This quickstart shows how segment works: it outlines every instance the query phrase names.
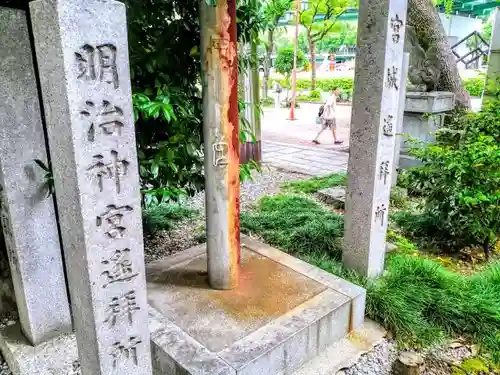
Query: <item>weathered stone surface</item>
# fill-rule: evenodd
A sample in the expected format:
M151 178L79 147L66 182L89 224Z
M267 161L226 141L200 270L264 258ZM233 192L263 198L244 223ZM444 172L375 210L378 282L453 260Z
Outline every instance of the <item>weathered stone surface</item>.
M148 298L150 305L150 329L152 333L154 367L173 374L195 374L288 375L293 373L310 360L355 329L359 329L363 323L365 290L266 245L242 236L242 278L239 287L230 291L210 290L207 280L206 247L200 246L148 265Z
M394 157L395 137L399 104L401 71L404 47L407 6L407 1L393 0L361 0L359 8L358 33L359 44L356 57L355 82L351 126L350 151L348 167L348 185L346 197L345 227L343 261L348 267L352 267L365 276L372 277L379 275L383 270L385 254L385 240L388 222L389 197L391 188Z
M30 4L47 126L62 232L82 375L116 374L125 375L151 374L150 339L147 323L148 310L146 297L141 206L129 67L126 15L124 4L111 0L39 0Z
M406 30L406 37L405 48L407 53L410 53L410 64L408 74L410 85L408 85L408 91L423 91L427 92L436 90L440 77L440 63L436 53L436 47L432 46L425 50L422 47L419 42L415 31L413 27L407 25Z
M435 142L435 132L443 127L446 112L454 109L455 103L455 95L450 92L434 92L426 93L408 92L406 95L405 108L402 131L405 136L399 138L399 144L400 152L399 165L402 169L421 164L407 153L412 144L406 143L408 137L415 138L424 142Z
M424 358L417 353L411 352L403 352L394 364L393 371L394 375L420 375L422 372L424 364Z
M3 230L11 267L11 271L22 330L31 343L35 345L65 332L71 331L71 318L64 274L61 250L53 200L44 189L44 171L34 161L38 159L47 165L47 155L27 24L25 12L19 10L0 8L0 159L1 215Z
M337 187L335 188L329 188L323 189L318 191L318 197L324 202L337 208L345 208L345 188L341 187Z
M75 337L73 334L64 334L34 347L29 343L22 333L19 324L2 329L0 332L0 349L13 375L80 375L77 348Z
M432 92L406 92L405 112L409 112L425 114L429 114L440 113L450 111L455 108L455 95L450 92L441 92L436 91Z
M488 65L486 77L485 88L483 98L483 103L485 103L489 100L495 100L497 97L498 90L500 90L500 8L497 8L493 16L492 35L490 45L490 51L488 59Z
M409 66L409 53L405 52L403 55L402 69L401 74L401 86L399 100L399 104L397 120L397 127L395 136L396 138L395 142L394 155L393 171L392 178L392 186L394 187L397 183L398 172L399 166L399 157L400 153L403 128L404 111L406 92L407 82L407 78Z

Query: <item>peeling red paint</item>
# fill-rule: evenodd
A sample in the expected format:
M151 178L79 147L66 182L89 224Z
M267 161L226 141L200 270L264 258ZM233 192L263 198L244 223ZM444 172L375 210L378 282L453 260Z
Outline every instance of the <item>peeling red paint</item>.
M230 283L233 287L238 286L240 266L240 204L239 200L240 192L239 169L239 128L238 93L238 68L237 45L236 6L236 0L219 0L217 4L217 27L218 39L222 43L220 51L221 87L223 92L222 109L220 129L228 144L228 165L226 171L226 180L229 216L227 233L229 237L230 251L228 255L230 264Z

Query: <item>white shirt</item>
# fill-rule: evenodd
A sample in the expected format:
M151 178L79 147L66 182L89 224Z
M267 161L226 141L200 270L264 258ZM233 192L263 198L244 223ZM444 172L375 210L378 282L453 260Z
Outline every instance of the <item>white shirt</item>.
M335 119L336 111L336 95L332 94L325 103L323 115L322 114L323 119L327 120L331 120Z

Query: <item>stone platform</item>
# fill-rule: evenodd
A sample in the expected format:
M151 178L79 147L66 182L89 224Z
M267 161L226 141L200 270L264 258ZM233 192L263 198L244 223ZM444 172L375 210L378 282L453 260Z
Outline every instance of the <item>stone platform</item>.
M147 268L148 298L150 306L150 330L152 334L154 367L159 370L156 374L257 375L289 375L364 323L365 290L268 246L243 237L241 280L240 287L231 291L218 291L210 289L207 283L205 246L200 246L151 264Z
M242 265L240 287L231 291L217 291L209 288L207 281L205 244L153 263L147 266L147 279L153 370L154 375L241 375L283 375L309 373L330 375L328 362L339 364L345 359L346 342L339 345L353 331L359 331L364 322L365 290L262 243L242 237ZM0 331L0 347L14 375L79 375L75 335L62 336L36 347L29 346L17 326ZM357 346L350 345L350 353ZM325 370L318 373L320 366ZM339 358L332 358L337 352Z

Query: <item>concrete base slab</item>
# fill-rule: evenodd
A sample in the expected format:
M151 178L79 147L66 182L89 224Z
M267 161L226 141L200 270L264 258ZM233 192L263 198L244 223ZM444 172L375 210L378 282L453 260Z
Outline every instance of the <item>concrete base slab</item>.
M2 329L0 332L0 349L11 371L15 375L80 375L76 338L73 334L62 335L57 338L34 347L29 343L22 333L19 324Z
M334 343L361 326L364 320L365 290L262 243L243 237L242 242L242 258L241 281L239 287L231 291L216 291L209 288L206 271L206 246L200 246L151 264L147 267L148 299L150 306L150 329L152 333L154 366L157 374L256 375L291 375L307 362L321 353Z
M382 341L387 333L385 329L376 323L370 320L365 320L363 326L353 333L338 341L328 348L322 353L307 363L292 375L334 375L341 370L353 366L362 355L370 351Z
M240 287L231 291L216 291L209 288L207 283L205 246L199 246L151 264L147 268L150 331L154 375L303 375L308 374L331 375L321 369L331 368L333 375L338 358L343 365L347 357L360 351L353 346L374 340L358 338L368 336L369 329L364 326L365 290L260 242L242 237L242 273ZM65 335L33 348L22 334L19 325L0 330L0 349L14 375L80 375L75 335Z

